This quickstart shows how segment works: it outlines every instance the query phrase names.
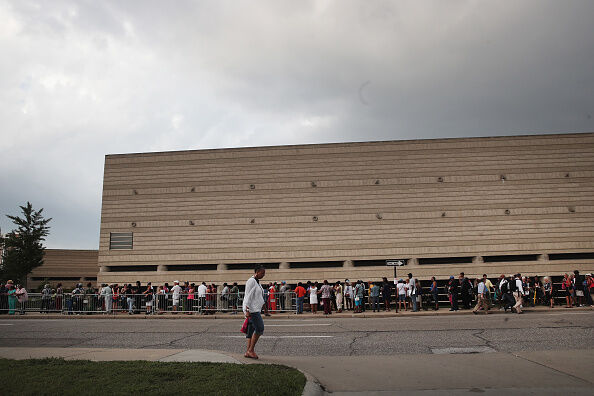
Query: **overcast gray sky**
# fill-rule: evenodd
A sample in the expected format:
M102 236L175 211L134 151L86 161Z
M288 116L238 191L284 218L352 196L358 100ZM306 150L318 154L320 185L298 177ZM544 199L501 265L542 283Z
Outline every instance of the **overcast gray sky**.
M98 245L104 154L115 153L335 142L578 132L594 132L594 1L220 1L0 1L0 228L6 233L13 226L4 214L16 214L27 199L54 219L47 247L96 249Z

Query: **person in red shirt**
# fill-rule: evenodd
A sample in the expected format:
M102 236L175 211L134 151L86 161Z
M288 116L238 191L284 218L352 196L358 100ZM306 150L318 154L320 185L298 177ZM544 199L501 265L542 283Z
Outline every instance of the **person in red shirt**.
M299 314L303 314L303 306L304 296L306 295L306 291L301 282L299 282L297 287L295 288L294 292L296 296L297 312L295 313Z

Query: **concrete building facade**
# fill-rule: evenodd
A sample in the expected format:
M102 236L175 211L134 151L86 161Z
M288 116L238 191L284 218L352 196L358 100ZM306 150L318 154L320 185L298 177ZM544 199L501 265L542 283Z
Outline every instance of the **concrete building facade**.
M242 282L249 277L255 264L264 264L268 269L266 280L289 281L362 279L373 280L394 274L384 260L401 259L407 263L399 272L412 272L424 280L434 275L441 278L464 271L469 276L519 272L534 275L556 275L575 269L586 271L594 270L594 133L309 145L111 155L105 157L98 282L120 283L134 281L163 283L173 281Z

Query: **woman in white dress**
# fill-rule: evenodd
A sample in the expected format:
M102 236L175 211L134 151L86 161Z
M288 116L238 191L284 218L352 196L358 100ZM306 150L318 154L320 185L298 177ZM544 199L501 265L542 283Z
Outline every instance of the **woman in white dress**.
M309 289L310 297L310 306L313 314L317 313L318 301L318 283L316 282L316 283L311 285Z

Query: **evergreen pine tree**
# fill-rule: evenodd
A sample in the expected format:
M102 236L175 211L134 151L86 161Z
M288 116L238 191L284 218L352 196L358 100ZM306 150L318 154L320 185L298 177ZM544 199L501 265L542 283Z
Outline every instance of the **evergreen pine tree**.
M20 206L22 211L23 217L6 215L18 227L4 237L4 250L2 263L0 267L0 278L5 279L11 279L26 285L27 276L33 269L43 264L44 252L45 249L42 243L49 232L50 227L46 225L53 219L44 219L42 215L43 208L38 211L34 210L31 203L28 201L26 206Z

